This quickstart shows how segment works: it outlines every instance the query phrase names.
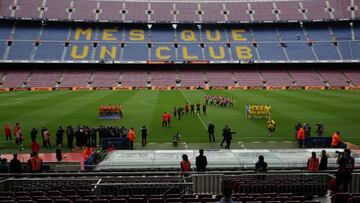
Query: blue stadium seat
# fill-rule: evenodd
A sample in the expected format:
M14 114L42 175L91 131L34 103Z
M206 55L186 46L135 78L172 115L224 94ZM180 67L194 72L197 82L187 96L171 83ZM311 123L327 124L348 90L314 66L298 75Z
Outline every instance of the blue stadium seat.
M148 60L148 48L146 43L127 43L123 50L123 61L134 61L138 60L141 61Z
M352 40L352 36L350 27L348 23L346 24L340 24L335 26L331 26L331 28L335 36L338 41L347 40Z
M75 26L71 28L71 33L69 41L88 41L92 42L95 40L96 32L96 28L97 27L88 25L85 25L81 26ZM64 35L64 31L67 33L67 30L64 30L60 33L62 37ZM90 33L90 37L88 37L88 33ZM61 30L63 30L62 28ZM57 34L56 35L57 37Z
M29 40L33 41L41 38L39 38L41 27L40 25L36 25L36 23L30 23L25 24L17 24L13 38L15 40Z
M44 40L59 41L63 42L67 40L68 31L68 27L67 26L63 26L53 25L50 24L45 27L44 28L41 35L41 40Z
M173 44L152 44L151 51L151 60L159 60L172 61L176 61L175 48ZM162 58L159 57L164 57Z
M30 60L30 57L34 47L34 44L31 42L14 42L10 48L9 54L7 58L9 60Z
M148 42L148 29L145 25L143 26L131 24L126 27L124 27L124 41L127 42ZM132 33L130 32L136 32L137 35L141 35L143 39L139 38L141 37L134 37L135 36L130 34ZM136 40L134 40L134 38L138 39ZM130 39L133 38L133 40ZM132 37L130 36L134 36Z
M109 61L116 60L120 60L121 56L121 51L122 51L121 47L119 43L102 43L100 42L96 49L95 59L98 60L111 60Z
M205 49L205 58L214 61L228 61L230 60L230 56L228 47L223 43L207 43L205 46L204 51Z
M360 41L353 41L355 42L351 42L350 45L352 51L353 57L353 59L357 59L360 60Z
M5 41L0 41L0 60L2 60L4 56L7 45Z
M177 41L179 42L183 42L194 43L199 42L199 44L201 40L199 30L195 25L178 25L178 27L176 31L177 33ZM185 40L184 39L185 36L185 39L190 39L188 38L194 39L193 41Z
M315 43L314 44L314 49L317 55L320 60L339 60L340 58L340 57L337 51L335 46L330 42L317 42Z
M67 49L65 57L65 60L91 60L93 45L92 43L78 43L72 42L74 43L70 43L69 47Z
M356 22L354 22L354 24L353 28L355 36L355 40L360 40L360 23Z
M226 36L226 31L224 26L214 25L203 25L202 28L201 37L202 35L202 41L205 42L225 42L227 41Z
M151 30L151 34L150 32L151 38L151 42L164 42L173 43L175 38L173 28L170 26L166 26L155 25Z
M238 42L236 43L243 42L251 42L252 40L251 32L249 27L245 26L241 26L235 25L237 26L230 26L226 28L227 36L229 42ZM233 36L238 37L238 34L241 34L241 37L245 40L243 41L235 40Z
M37 60L60 60L62 56L62 54L64 50L64 43L56 42L42 42L38 47L35 53L34 59Z
M248 43L232 43L230 48L232 59L237 61L237 60L241 61L250 60L257 60L258 58L255 49L252 44ZM249 49L252 57L250 58L249 59L247 54L246 54L246 50ZM237 47L240 47L238 51L237 48Z
M287 46L286 51L290 60L316 60L315 56L312 51L310 47L304 42L295 42L291 43L287 43Z
M327 30L327 26L321 26L318 24L306 24L305 27L305 29L310 39L314 41L331 41L331 35L328 29Z
M270 26L266 25L259 25L257 26L253 26L252 30L255 38L257 42L278 42L279 40L278 34L277 34L276 30L275 30L273 25Z
M339 48L341 53L344 60L349 60L353 59L352 54L352 52L350 48L350 42L339 42L338 45Z
M12 24L8 24L3 22L2 23L0 27L0 39L7 40L9 37L13 26Z
M259 52L260 58L262 60L287 60L282 47L281 47L279 43L259 43L257 48Z
M203 60L202 51L202 49L199 44L179 44L178 51L178 59L181 60L189 61L190 60ZM187 56L189 57L187 58L183 58ZM187 54L186 52L187 50Z
M277 28L280 34L282 40L285 41L306 41L306 38L303 31L299 25L297 24L295 25L282 25L278 27Z

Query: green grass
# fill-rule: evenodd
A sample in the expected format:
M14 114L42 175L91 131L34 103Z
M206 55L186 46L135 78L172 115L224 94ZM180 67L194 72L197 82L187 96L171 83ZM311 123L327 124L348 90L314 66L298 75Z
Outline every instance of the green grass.
M219 148L219 144L209 144L205 126L210 120L215 124L217 142L221 140L221 131L226 123L237 133L234 137L234 148L241 148L243 144L251 146L252 141L266 143L255 147L294 147L296 144L281 144L285 141L294 141L294 135L293 128L296 122L307 122L311 124L313 133L315 129L315 123L321 122L325 123L325 134L330 135L337 130L341 132L343 140L360 145L360 99L360 91L329 90L325 91L288 90L270 91L263 90L239 91L217 90L188 90L164 91L136 90L133 91L80 91L76 92L68 91L36 92L23 91L0 93L0 125L3 126L7 122L12 124L19 121L25 134L25 147L29 149L30 141L30 128L35 127L40 128L44 126L49 128L54 141L56 129L60 126L83 124L92 126L105 125L113 125L133 127L137 130L138 142L140 142L139 129L145 124L149 130L149 142L158 144L149 145L144 149L154 149L173 148L169 143L173 134L177 131L181 133L181 141L186 142L189 147ZM234 98L235 104L234 108L208 107L208 115L199 117L192 115L186 116L180 121L173 118L171 128L161 129L161 115L163 111L172 112L173 105L182 105L189 101L193 103L204 102L204 94L225 96ZM277 128L274 137L267 136L266 120L251 120L245 118L244 110L245 104L270 104L272 108L272 117L277 123ZM120 102L124 108L124 120L97 120L97 108L103 104L111 104ZM0 146L4 148L1 153L15 148L15 143L0 142ZM2 129L0 141L6 140ZM267 143L275 140L277 144ZM138 145L136 149L142 149Z

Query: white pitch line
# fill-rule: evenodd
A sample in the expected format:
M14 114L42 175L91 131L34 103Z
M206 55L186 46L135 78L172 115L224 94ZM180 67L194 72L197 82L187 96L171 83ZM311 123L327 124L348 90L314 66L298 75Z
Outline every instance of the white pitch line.
M277 141L268 141L268 143L277 143Z
M205 123L201 117L197 114L196 114L199 119L202 123L205 129L207 129L207 127ZM187 98L183 92L184 91L179 91L181 92L183 96L189 104L191 103L189 99Z

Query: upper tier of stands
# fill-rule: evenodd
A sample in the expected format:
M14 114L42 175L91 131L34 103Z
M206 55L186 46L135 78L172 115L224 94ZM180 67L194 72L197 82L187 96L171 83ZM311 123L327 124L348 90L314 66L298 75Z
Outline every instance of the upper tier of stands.
M165 61L181 63L185 61L204 61L216 63L223 62L227 63L250 62L270 63L275 62L342 62L358 62L360 58L360 25L358 21L352 22L345 21L336 23L272 24L260 24L246 25L242 24L230 25L207 25L197 26L193 24L185 25L179 25L174 30L171 24L155 25L150 28L141 24L130 25L118 24L109 24L103 25L96 23L91 24L57 23L49 23L45 25L35 22L30 24L26 23L16 23L4 22L0 28L0 61L11 62L73 62L98 63L103 60L107 63L145 63L149 61Z
M69 0L0 0L0 16L7 18L35 19L56 20L114 22L169 22L182 23L186 22L205 23L213 22L222 23L265 21L312 20L326 20L358 18L360 15L359 1L347 0L294 0L256 1L258 0L244 1L239 0L231 1L221 1L217 0L209 1L202 0L174 1L165 0L157 1L145 1L139 0L131 1L117 0L113 1Z

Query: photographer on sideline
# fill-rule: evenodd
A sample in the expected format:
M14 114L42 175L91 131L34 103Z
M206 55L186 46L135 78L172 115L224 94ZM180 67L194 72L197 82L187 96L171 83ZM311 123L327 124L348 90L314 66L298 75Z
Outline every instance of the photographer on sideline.
M339 164L339 168L336 174L336 192L340 192L340 188L342 185L342 189L341 192L347 192L348 190L348 186L352 176L352 172L354 168L354 159L351 155L351 150L349 149L345 149L343 153L336 151L336 154L337 152L339 156L338 157L337 164Z

